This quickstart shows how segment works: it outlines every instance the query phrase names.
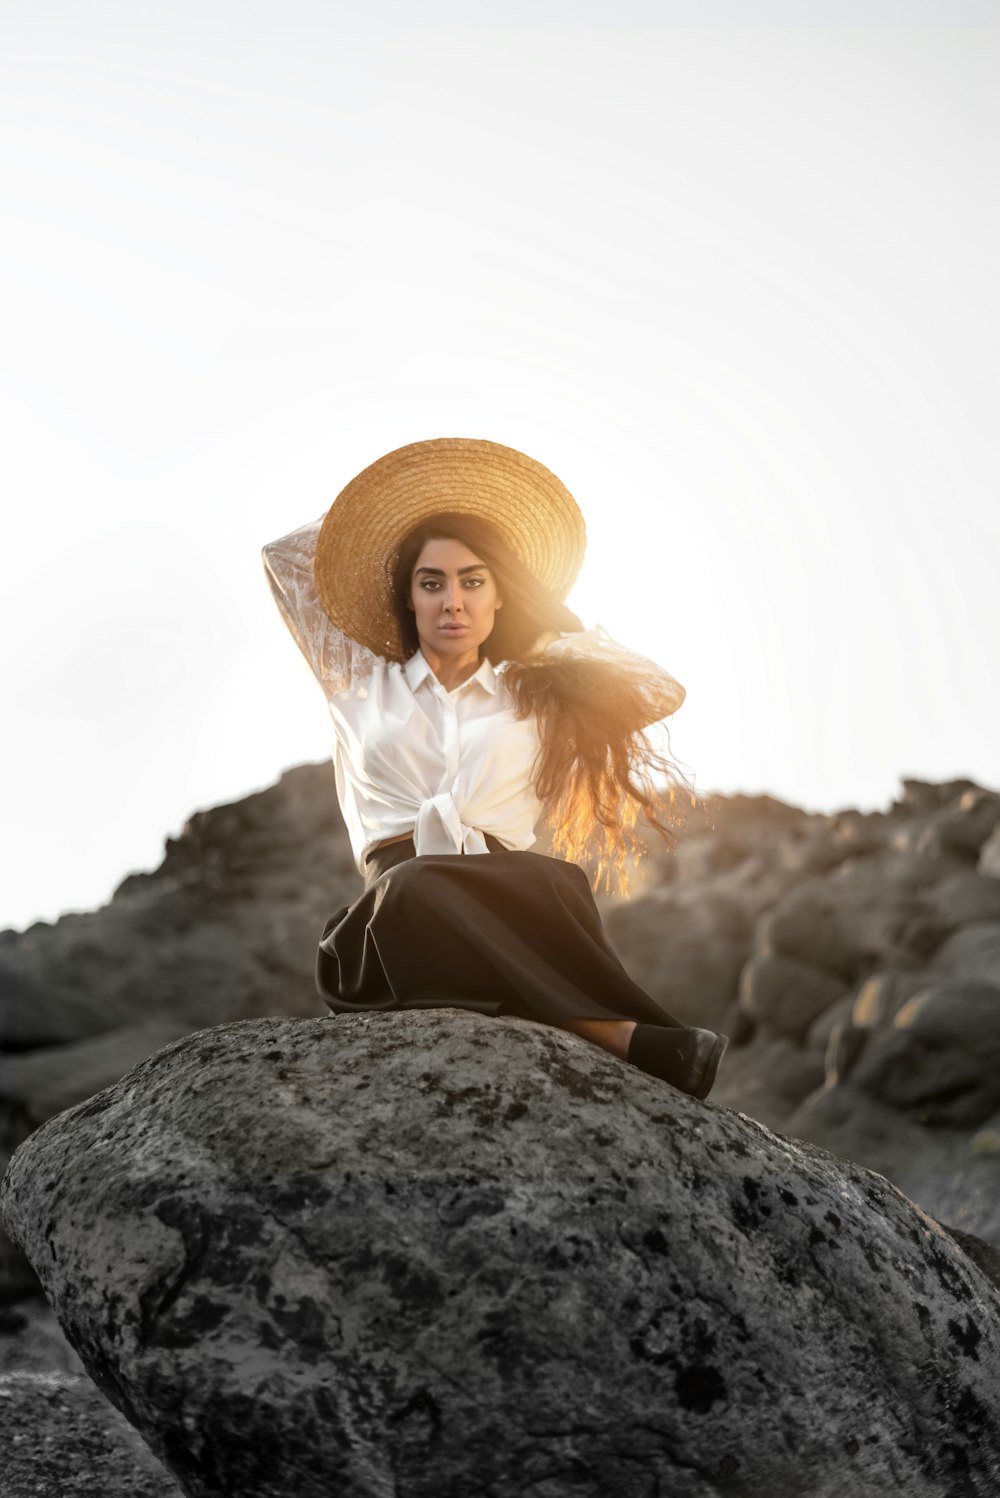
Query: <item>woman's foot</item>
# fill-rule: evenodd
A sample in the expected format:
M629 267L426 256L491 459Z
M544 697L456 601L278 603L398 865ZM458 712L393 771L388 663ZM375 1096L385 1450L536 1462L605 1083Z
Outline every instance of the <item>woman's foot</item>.
M675 1028L646 1024L636 1024L630 1041L626 1059L648 1074L658 1077L697 1099L705 1099L713 1086L719 1065L728 1043L727 1037L705 1029L695 1028Z
M705 1029L671 1027L625 1021L580 1019L565 1023L565 1028L580 1035L650 1074L667 1081L682 1091L703 1100L713 1086L720 1062L728 1044L728 1038Z

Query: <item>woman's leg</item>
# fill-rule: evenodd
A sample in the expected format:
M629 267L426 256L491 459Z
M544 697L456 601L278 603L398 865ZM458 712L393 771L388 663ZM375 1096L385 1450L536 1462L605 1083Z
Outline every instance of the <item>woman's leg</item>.
M636 1022L627 1020L613 1021L586 1019L564 1021L561 1027L580 1035L607 1050L621 1059L627 1059L629 1047L633 1034L637 1027Z

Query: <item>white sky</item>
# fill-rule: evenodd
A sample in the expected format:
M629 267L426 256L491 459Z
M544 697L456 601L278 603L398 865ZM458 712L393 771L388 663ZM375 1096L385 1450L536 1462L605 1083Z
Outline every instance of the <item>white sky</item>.
M5 660L2 925L97 905L129 871L154 866L191 811L242 796L330 746L323 701L274 611L259 563L259 546L321 512L359 468L398 444L433 436L481 436L521 448L550 466L576 494L590 525L590 557L572 601L586 621L659 658L689 689L671 741L702 791L767 791L815 810L888 804L902 774L998 782L1000 219L997 194L1000 8L961 0L656 0L344 4L335 0L5 1L0 7L0 472L8 565L0 611Z

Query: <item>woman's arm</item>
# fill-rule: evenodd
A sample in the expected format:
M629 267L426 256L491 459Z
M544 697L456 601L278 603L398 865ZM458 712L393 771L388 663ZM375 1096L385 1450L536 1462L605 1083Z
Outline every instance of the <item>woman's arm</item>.
M362 686L370 677L378 658L371 652L347 636L331 621L319 602L314 575L314 563L317 539L324 517L321 517L264 546L262 553L267 578L276 603L288 628L327 696L345 695Z
M681 706L686 696L685 688L658 664L619 645L599 626L587 630L560 635L545 644L540 656L541 660L580 660L605 664L617 674L631 679L640 690L644 701L643 722L635 725L641 728L670 716Z

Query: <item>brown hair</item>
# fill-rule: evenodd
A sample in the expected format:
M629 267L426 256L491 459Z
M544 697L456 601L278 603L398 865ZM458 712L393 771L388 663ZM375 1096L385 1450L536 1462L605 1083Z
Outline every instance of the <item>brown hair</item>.
M536 716L540 748L531 772L535 792L544 805L554 853L569 860L594 863L597 888L627 890L626 860L646 852L637 828L640 813L674 847L680 789L691 795L690 787L674 762L655 748L643 730L664 715L663 686L654 669L622 671L605 661L583 657L532 657L541 635L582 631L580 619L531 575L493 525L480 517L450 512L437 515L410 532L401 545L393 570L393 606L406 652L410 656L419 646L415 617L409 605L412 571L423 548L429 540L452 539L462 542L489 567L505 604L480 652L495 664L510 662L504 676L519 717ZM665 788L655 785L654 776L665 780Z

